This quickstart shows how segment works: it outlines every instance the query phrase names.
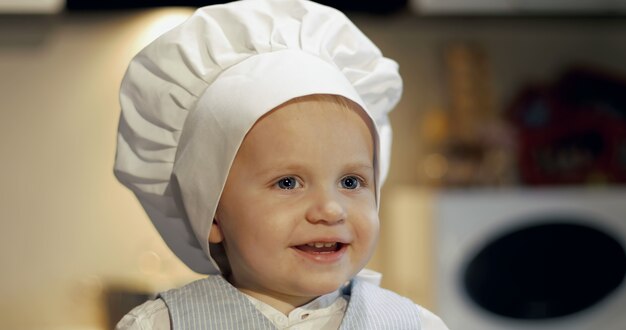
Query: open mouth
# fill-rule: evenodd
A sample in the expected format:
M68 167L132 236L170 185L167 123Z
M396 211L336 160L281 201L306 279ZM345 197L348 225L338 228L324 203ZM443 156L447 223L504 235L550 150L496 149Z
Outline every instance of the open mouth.
M325 254L337 252L341 250L346 244L338 242L311 242L313 243L301 244L303 245L293 246L297 249L307 253L320 254Z

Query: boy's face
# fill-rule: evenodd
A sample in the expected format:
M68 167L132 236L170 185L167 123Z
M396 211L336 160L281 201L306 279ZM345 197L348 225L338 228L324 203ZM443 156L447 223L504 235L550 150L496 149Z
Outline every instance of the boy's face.
M317 296L334 291L364 267L371 256L377 241L379 226L376 202L376 189L374 180L372 135L360 112L346 109L329 102L310 101L306 99L288 103L259 120L247 135L232 165L218 208L209 240L213 243L223 242L232 272L230 281L241 290L266 302L275 299L298 306Z

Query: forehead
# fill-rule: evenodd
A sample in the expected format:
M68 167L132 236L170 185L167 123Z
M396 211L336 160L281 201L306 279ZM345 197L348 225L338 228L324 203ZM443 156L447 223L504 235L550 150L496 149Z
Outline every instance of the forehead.
M287 135L307 141L307 133L312 133L311 139L315 142L315 137L325 133L338 137L343 136L348 139L360 138L367 134L367 140L373 140L373 126L365 111L356 104L339 96L329 95L313 95L294 99L275 108L257 121L248 134L247 139L259 135L276 136L280 134ZM367 132L365 134L355 134L355 131Z
M281 105L270 111L256 122L252 129L260 130L268 126L280 126L286 129L292 128L296 130L309 122L320 124L317 128L322 131L328 128L336 128L334 124L338 121L342 122L348 130L349 125L356 126L366 127L370 136L374 136L374 127L369 117L359 105L343 97L335 95L310 95L293 99Z
M338 96L316 95L294 99L274 109L257 121L245 138L239 152L254 152L253 147L266 154L277 151L285 153L289 151L296 152L305 145L313 151L331 153L332 149L352 148L349 155L366 152L370 162L373 156L374 135L371 121L365 112L357 105Z

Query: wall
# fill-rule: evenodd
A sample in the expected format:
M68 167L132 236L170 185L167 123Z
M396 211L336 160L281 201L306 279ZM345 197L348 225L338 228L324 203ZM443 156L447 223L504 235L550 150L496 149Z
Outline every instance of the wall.
M115 181L112 171L119 106L117 100L118 86L128 61L151 37L151 27L162 18L158 11L132 13L72 14L44 22L39 18L24 18L23 22L12 21L11 29L0 29L2 35L12 35L12 39L0 44L0 87L2 103L0 114L0 149L2 157L0 176L0 258L3 270L0 274L0 329L100 328L104 321L103 293L110 286L130 287L148 291L158 290L194 277L165 247L132 194ZM20 32L34 24L38 30L34 32ZM179 10L173 14L189 14Z

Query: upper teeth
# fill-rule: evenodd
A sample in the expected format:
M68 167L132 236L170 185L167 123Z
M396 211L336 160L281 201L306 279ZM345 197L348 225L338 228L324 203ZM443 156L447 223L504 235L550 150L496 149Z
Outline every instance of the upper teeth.
M326 247L332 247L336 245L336 242L330 243L319 242L316 242L312 243L305 244L311 247L319 248Z

